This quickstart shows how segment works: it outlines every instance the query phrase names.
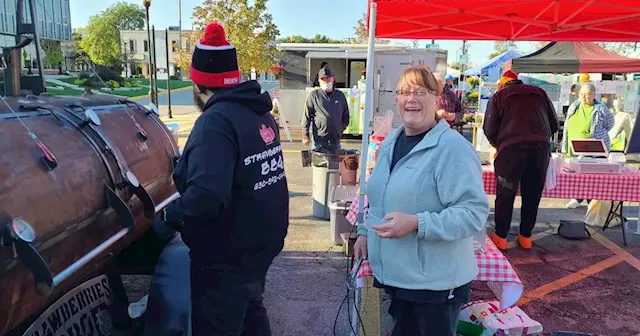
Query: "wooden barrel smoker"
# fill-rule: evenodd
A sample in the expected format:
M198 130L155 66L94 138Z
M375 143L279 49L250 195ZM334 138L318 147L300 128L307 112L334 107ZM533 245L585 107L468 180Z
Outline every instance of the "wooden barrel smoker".
M154 214L177 197L172 178L174 163L179 154L176 142L156 113L130 101L107 95L88 95L77 97L53 97L46 95L9 96L0 100L0 252L0 336L39 314L62 295L82 282L88 274L101 267L107 259L117 255L149 229Z

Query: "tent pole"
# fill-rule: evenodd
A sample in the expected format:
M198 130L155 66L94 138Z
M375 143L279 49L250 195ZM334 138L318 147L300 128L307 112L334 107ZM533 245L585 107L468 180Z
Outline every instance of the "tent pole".
M361 152L359 196L358 224L364 223L364 201L366 177L366 171L367 155L369 143L370 128L369 126L371 119L373 106L374 63L375 34L376 16L376 11L377 3L371 1L370 8L368 48L366 69L365 104L363 128L363 135Z
M364 200L366 179L367 163L370 129L369 125L373 114L373 85L375 63L374 54L377 7L377 2L371 1L369 12L369 27L368 46L366 67L365 104L363 128L362 148L360 155L360 173L359 196L358 219L358 225L363 225L364 221ZM356 316L352 318L353 330L352 336L357 336L358 332L359 317L359 307L355 307L354 312Z

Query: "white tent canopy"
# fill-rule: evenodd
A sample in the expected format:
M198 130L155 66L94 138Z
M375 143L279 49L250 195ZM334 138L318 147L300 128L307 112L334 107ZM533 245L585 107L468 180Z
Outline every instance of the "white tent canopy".
M454 76L452 77L460 78L461 74L461 71L455 69L450 67L447 67L447 69L446 74L449 75Z
M485 76L489 76L488 81L493 82L497 81L501 74L501 68L502 64L512 59L517 58L523 56L515 50L510 50L506 52L494 57L488 61L483 64L469 69L464 72L465 76L476 76L480 75Z

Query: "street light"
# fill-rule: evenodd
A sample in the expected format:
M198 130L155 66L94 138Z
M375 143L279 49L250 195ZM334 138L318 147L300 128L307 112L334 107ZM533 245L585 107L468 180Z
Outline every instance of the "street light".
M143 5L145 8L145 16L147 29L148 39L147 48L149 52L149 58L150 88L149 93L150 101L156 105L158 104L155 100L155 87L154 83L155 71L155 67L152 61L151 42L152 44L151 36L149 16L149 8L151 4L151 0L143 0Z

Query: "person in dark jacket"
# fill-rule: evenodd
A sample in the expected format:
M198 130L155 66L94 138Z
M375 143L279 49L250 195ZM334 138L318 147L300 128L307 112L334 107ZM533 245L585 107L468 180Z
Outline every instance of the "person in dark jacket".
M435 73L434 76L438 84L439 95L437 104L438 108L437 113L438 118L444 118L452 126L456 123L462 122L463 118L463 112L460 100L454 92L451 84L446 84L449 82L448 78L445 82L445 77L439 73Z
M349 107L345 96L341 91L333 89L334 76L331 70L327 67L320 69L318 76L320 81L320 89L313 91L308 95L302 120L303 136L303 143L305 146L311 144L310 133L313 138L314 150L325 153L332 153L341 148L340 142L341 136L349 124L350 120Z
M559 129L556 113L545 91L537 87L528 85L517 79L517 75L509 70L503 76L504 85L489 100L483 127L484 132L491 145L498 150L494 165L497 184L495 207L495 218L496 230L492 238L497 247L503 250L507 248L507 236L510 229L514 200L519 186L522 199L520 229L517 240L520 246L526 249L531 248L531 234L536 221L538 208L545 182L547 168L550 160L550 139Z
M288 229L289 213L289 197L278 127L270 113L272 103L268 93L262 93L259 83L253 80L241 83L235 47L226 40L223 28L218 23L211 23L206 28L203 38L197 43L193 54L190 74L194 84L194 101L202 113L196 121L182 154L175 167L174 182L181 197L167 207L154 223L154 230L162 236L171 237L172 230L178 230L190 250L191 266L192 331L194 336L233 335L271 335L267 313L262 301L266 274L274 258L281 252Z

